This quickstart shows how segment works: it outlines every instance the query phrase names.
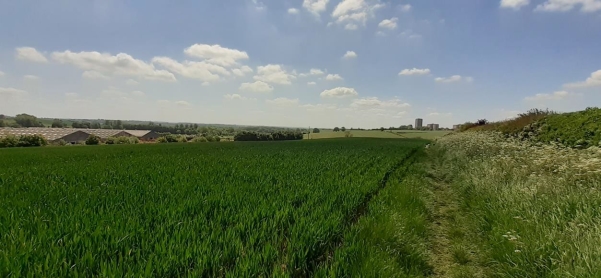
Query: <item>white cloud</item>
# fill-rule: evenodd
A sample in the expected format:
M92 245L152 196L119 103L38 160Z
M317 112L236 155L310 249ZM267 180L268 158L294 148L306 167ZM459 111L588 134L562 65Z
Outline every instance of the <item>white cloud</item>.
M398 119L399 119L404 117L407 113L407 111L401 111L397 113L395 113L397 114L392 117Z
M266 93L271 92L273 91L273 87L269 85L269 84L262 81L257 81L253 83L242 83L240 87L239 86L239 90L246 91L256 92L261 93Z
M57 61L64 64L70 64L84 70L91 70L110 75L112 74L116 75L138 77L150 80L168 81L169 82L176 81L175 77L171 72L164 70L157 70L153 65L140 60L135 59L131 56L124 53L120 53L114 56L108 53L90 52L81 52L77 53L69 51L63 52L54 52L51 57Z
M318 83L314 82L308 82L307 85L315 85Z
M292 79L293 81L297 77L291 74L284 70L281 65L269 64L265 66L259 66L257 69L257 74L253 78L256 80L265 82L269 83L282 84L286 85L291 84Z
M6 74L2 71L0 71L0 77L4 76Z
M334 10L331 15L335 20L339 24L345 23L350 24L359 24L364 25L369 18L373 18L375 11L385 6L378 0L343 0L338 4Z
M131 94L135 96L142 97L140 96L145 96L145 93L141 91L133 91Z
M328 74L325 79L329 81L333 81L342 80L344 79L338 74Z
M127 86L128 85L134 86L139 84L139 82L135 80L131 79L128 79L126 82Z
M70 98L74 98L78 96L78 94L76 93L65 93L65 95L64 93L65 97Z
M421 75L426 75L430 74L431 70L427 68L425 69L421 69L413 68L411 69L405 69L398 73L400 74L397 75L402 76Z
M473 77L463 77L459 75L453 75L453 76L445 78L446 77L439 77L435 78L435 81L439 83L451 83L463 81L470 83L474 81Z
M289 13L287 14L298 14L299 12L299 10L295 8L289 8L287 12Z
M357 54L353 51L347 51L343 57L345 59L352 59L357 57Z
M251 1L253 4L254 8L258 11L262 11L266 9L266 6L261 2L257 0L251 0Z
M0 98L3 99L12 99L22 97L27 95L29 93L26 91L13 88L6 88L0 87Z
M34 48L32 47L18 47L20 48L16 48L16 58L20 60L28 61L33 62L44 63L48 62L47 58L41 53Z
M301 77L312 76L316 76L325 74L325 72L319 69L312 69L307 73L302 73L298 75Z
M338 109L338 106L334 105L326 104L303 104L305 105L300 105L300 107L304 108L308 111L319 111L334 110Z
M349 23L345 25L345 29L348 30L357 30L358 28L358 26L357 25L352 23Z
M105 79L103 80L109 79L109 77L99 72L95 71L85 71L82 73L82 77L88 79Z
M319 95L323 98L342 98L353 97L358 96L358 95L357 91L353 88L343 87L338 87L333 89L327 90L325 90Z
M295 106L299 104L299 99L277 98L276 99L268 100L266 100L266 103L271 105L278 106Z
M429 113L428 116L433 117L450 117L454 114L450 113L445 113L435 112L431 112L433 113Z
M241 68L237 69L233 69L232 72L233 73L238 76L242 77L246 75L247 73L251 73L254 71L248 66L242 66Z
M384 37L388 35L384 32L382 31L381 31L377 31L376 34L377 36L381 36Z
M508 8L516 10L522 9L520 8L527 5L529 5L530 1L531 0L501 0L500 7L503 8Z
M249 58L247 53L239 50L226 48L219 45L195 44L185 49L184 52L187 55L191 57L203 59L208 63L218 65L224 67L230 67L238 65L238 61L243 60L248 60Z
M535 11L554 12L566 12L576 8L576 6L581 6L580 10L583 12L595 12L601 10L601 0L548 0L543 3L538 5L535 9Z
M412 6L410 4L406 4L404 5L400 5L399 7L402 12L409 12L411 10Z
M390 19L385 19L381 21L378 25L381 28L390 29L388 30L393 30L397 28L397 24L398 18L394 17Z
M184 107L188 107L192 105L189 102L180 100L181 101L177 101L176 100L175 105Z
M580 82L572 83L565 84L564 87L569 88L583 88L590 87L601 86L601 70L599 70L592 73L589 78L588 78L584 81Z
M419 39L423 37L419 34L415 33L411 30L406 30L400 33L400 37L401 37L409 39Z
M551 94L537 94L533 96L530 96L525 98L526 101L547 101L562 100L571 97L577 96L580 94L576 94L565 91L558 91Z
M37 80L40 78L38 76L32 75L25 75L23 78L26 80L32 80L30 81Z
M182 76L189 78L196 79L207 82L216 81L220 80L222 76L227 76L231 75L229 71L225 68L219 65L208 63L204 61L200 62L190 61L184 61L181 63L172 59L168 57L156 57L152 59L152 63L159 65L165 68L170 71Z
M367 97L369 98L364 98L353 100L350 106L354 108L363 109L378 109L376 108L385 109L392 108L396 109L403 108L408 108L412 105L405 103L398 99L393 99L385 101L380 100L376 97Z
M326 10L329 0L304 0L302 6L308 11L316 16L318 16L323 12Z
M249 98L245 97L238 94L227 94L223 96L225 97L224 98L228 100L255 100L257 99Z

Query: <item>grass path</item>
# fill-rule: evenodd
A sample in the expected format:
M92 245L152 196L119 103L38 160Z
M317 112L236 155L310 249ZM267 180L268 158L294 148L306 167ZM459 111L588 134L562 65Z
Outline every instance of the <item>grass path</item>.
M435 158L430 157L424 182L429 185L430 193L427 203L429 214L429 234L430 264L433 268L433 277L488 277L487 273L485 255L476 245L478 235L469 229L468 219L462 211L460 198L446 178L442 165L436 165Z

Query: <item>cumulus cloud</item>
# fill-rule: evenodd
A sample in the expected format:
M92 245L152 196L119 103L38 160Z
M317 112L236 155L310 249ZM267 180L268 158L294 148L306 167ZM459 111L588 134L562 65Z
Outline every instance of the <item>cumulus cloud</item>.
M38 76L32 75L26 75L22 77L26 80L34 81L32 80L38 80L39 78Z
M299 10L295 8L290 8L287 10L288 14L298 14L299 12Z
M134 86L139 84L139 82L135 80L131 79L128 79L126 82L127 86L128 85Z
M538 5L535 9L535 11L550 12L566 12L574 9L579 5L582 12L595 12L601 10L601 0L548 0L543 3Z
M278 106L295 106L299 104L299 99L293 99L285 98L281 97L283 98L279 98L268 100L266 100L266 103L271 105Z
M566 91L558 91L551 94L537 94L533 96L526 97L525 100L528 101L549 101L562 100L571 97L578 96L578 94L571 93Z
M569 88L583 88L590 87L601 86L601 70L599 70L592 73L589 78L588 78L584 81L580 82L572 83L565 84L564 87Z
M411 10L412 6L409 4L403 4L405 5L400 5L399 8L402 12L409 12Z
M171 82L176 80L175 76L170 72L165 70L157 70L153 65L140 60L136 59L129 55L124 53L120 53L114 56L108 53L90 52L81 52L77 53L68 51L62 52L55 52L51 55L53 59L63 64L69 64L77 67L83 70L87 70L99 72L110 75L111 74L125 76L139 77L149 80L154 80Z
M88 79L102 79L106 80L110 78L109 77L99 72L95 71L85 71L82 73L82 77Z
M181 101L177 101L174 103L178 106L187 107L191 106L191 102L190 104L189 102L180 100Z
M439 83L451 83L463 81L470 83L474 81L473 77L463 77L459 75L454 75L450 77L441 77L435 78L435 81Z
M393 108L397 109L402 108L408 108L412 106L408 103L403 102L400 100L395 98L390 100L384 101L376 97L367 97L369 98L354 99L350 106L354 108L363 109L378 109L378 108L382 109Z
M367 20L374 17L375 11L385 6L378 0L343 0L337 5L331 15L334 20L339 24L352 24L359 25L357 24L365 25Z
M47 58L41 53L34 48L32 47L18 47L20 48L16 48L16 58L20 60L28 61L33 62L44 63L48 62Z
M269 85L269 84L262 81L256 81L253 83L242 83L240 87L239 86L239 90L246 91L261 93L266 93L271 92L273 91L273 87Z
M352 59L357 57L357 54L353 51L347 51L343 57L345 59Z
M155 57L152 61L153 64L159 65L174 73L188 78L197 79L206 82L218 81L224 76L231 76L230 72L225 68L219 65L213 64L203 61L199 62L193 61L185 61L181 63L168 57Z
M428 114L428 116L433 117L450 117L454 114L450 113L444 113L436 112L432 112Z
M378 25L381 28L392 30L396 29L397 28L397 24L398 18L394 17L390 19L385 19L381 21Z
M358 95L357 91L353 88L343 87L339 87L332 89L328 90L324 90L320 95L322 98L346 98L358 96Z
M198 44L194 44L183 51L188 56L205 60L208 63L218 65L224 67L230 67L238 65L240 60L247 60L250 58L246 52L235 49L231 49L223 47L219 45Z
M326 10L329 0L304 0L302 6L308 11L316 16L318 16L323 12Z
M242 66L241 68L237 68L232 70L232 73L238 76L242 77L246 75L247 73L251 73L254 71L248 66Z
M329 81L333 81L342 80L344 79L338 74L328 74L325 79Z
M348 30L357 30L358 28L358 26L357 25L352 23L349 23L345 25L345 29Z
M397 75L401 76L405 76L420 75L426 75L430 74L431 70L427 68L425 69L411 68L413 69L405 69L398 73L400 74Z
M67 93L63 94L66 96L64 97L70 98L74 98L78 96L78 95L79 94L75 93L70 92L72 93Z
M308 72L306 73L302 73L298 75L301 77L314 76L317 76L325 74L325 72L319 69L312 69Z
M531 0L501 0L500 7L503 8L507 8L517 10L521 9L521 7L528 5L529 5L530 1Z
M248 98L240 95L238 94L227 94L223 97L227 100L257 100L253 98Z
M280 65L269 64L265 66L259 66L257 69L257 74L253 78L256 80L265 82L270 83L287 85L291 83L292 79L293 80L297 78L292 74L290 74Z
M135 91L131 92L132 95L140 97L143 96L145 96L145 93L141 91Z
M307 85L315 85L318 83L314 82L308 82Z

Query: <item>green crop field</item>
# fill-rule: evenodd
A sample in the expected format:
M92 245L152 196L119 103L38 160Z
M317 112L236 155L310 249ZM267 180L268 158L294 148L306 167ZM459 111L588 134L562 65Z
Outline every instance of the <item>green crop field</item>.
M390 176L401 178L415 155L428 141L414 139L354 139L308 140L294 142L238 142L226 144L162 144L0 149L0 277L60 277L69 276L92 277L154 276L159 277L190 276L194 277L309 276L329 267L329 255L336 251L358 217L364 214L368 201L384 187Z

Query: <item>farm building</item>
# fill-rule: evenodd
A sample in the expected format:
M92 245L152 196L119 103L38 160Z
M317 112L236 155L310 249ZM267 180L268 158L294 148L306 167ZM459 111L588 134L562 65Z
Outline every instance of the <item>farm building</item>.
M160 137L160 134L157 133L153 131L145 130L126 130L126 132L138 138L139 140L144 141L152 141Z
M84 141L91 135L95 135L99 137L103 140L105 140L110 137L119 137L123 136L128 137L136 137L144 141L151 141L157 139L160 135L154 131L146 130L122 130L100 129L84 129L62 128L0 128L0 137L8 135L13 135L17 136L24 135L32 135L36 134L41 135L50 142L57 142L62 139L66 142L75 143Z

